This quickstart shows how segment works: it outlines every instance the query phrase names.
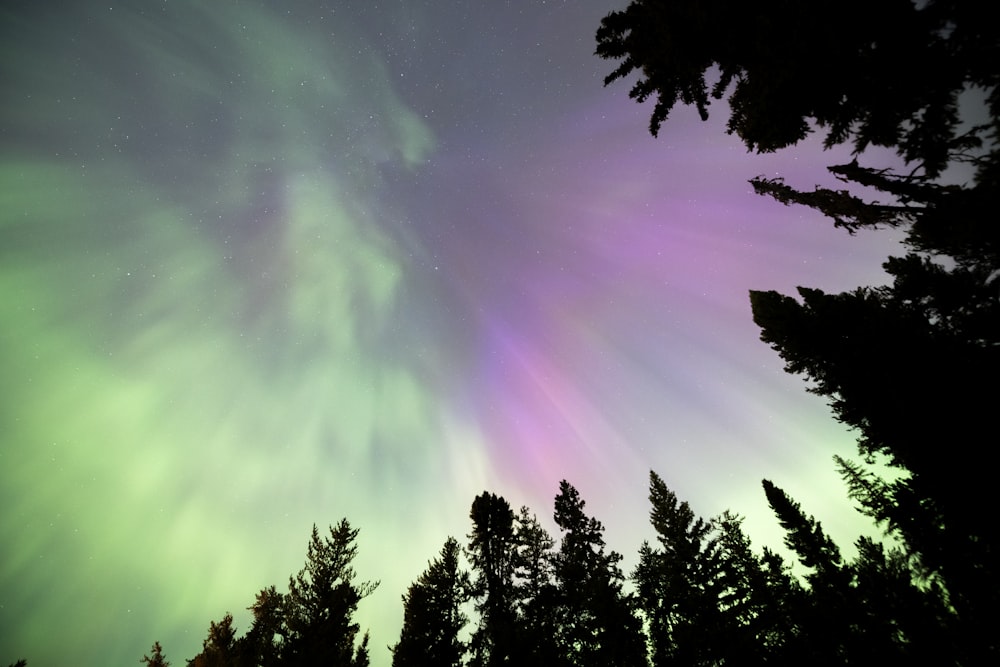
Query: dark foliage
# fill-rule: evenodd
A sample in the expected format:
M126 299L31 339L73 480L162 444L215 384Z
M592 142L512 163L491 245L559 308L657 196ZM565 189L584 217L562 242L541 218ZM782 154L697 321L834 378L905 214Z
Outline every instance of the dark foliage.
M328 537L322 537L315 525L312 530L305 567L289 580L289 594L280 594L273 585L260 591L249 609L253 615L252 628L243 636L238 638L231 614L226 614L221 621L211 623L201 652L187 663L191 667L294 667L323 664L338 667L367 667L369 662L367 633L357 642L360 627L352 621L359 602L376 588L377 582L354 583L355 574L351 564L357 556L356 540L358 532L345 519L330 528ZM158 654L158 642L154 647L154 660Z
M526 667L548 667L560 663L556 637L559 591L554 578L554 540L527 507L522 506L516 519L515 528L514 574L515 582L515 608L518 620L518 641L517 664Z
M211 622L207 637L203 642L203 651L188 663L189 667L223 667L239 665L253 665L252 656L243 656L237 642L236 629L233 625L233 616L227 613L219 623Z
M918 162L933 176L945 169L951 152L967 146L956 134L959 127L958 96L969 86L987 87L992 115L1000 108L996 62L1000 62L997 24L989 18L986 3L958 0L917 3L908 0L816 2L713 0L633 0L626 9L605 16L597 33L597 55L619 62L604 83L639 74L629 96L641 102L656 97L649 130L656 136L671 109L679 103L696 106L703 119L707 117L710 100L728 97L730 112L728 131L737 134L752 151L768 152L800 142L816 126L826 129L826 146L850 141L858 153L871 145L893 148L909 162Z
M377 588L377 582L354 583L354 571L350 566L357 554L355 542L358 531L344 519L335 527L330 527L330 537L322 538L314 525L308 550L305 568L289 580L289 593L285 596L283 609L287 634L282 656L286 664L301 665L326 664L330 665L361 666L367 665L367 633L359 646L355 646L360 628L352 619L359 602Z
M459 561L461 548L454 538L448 537L438 558L430 562L427 569L403 596L404 618L399 642L392 648L393 667L462 667L465 648L459 636L468 619L461 609L469 598L471 585L468 573L461 569Z
M816 128L824 130L826 147L850 142L856 159L828 168L845 187L798 190L778 178L753 178L754 189L783 203L812 207L849 232L892 226L905 232L906 255L885 261L892 284L835 294L800 287L798 299L771 292L751 292L752 313L765 341L783 357L788 372L806 376L812 392L828 398L835 417L856 431L863 464L837 459L851 498L901 546L894 551L871 541L858 542L859 562L846 564L818 524L773 485L765 483L768 498L788 534L788 545L809 570L809 601L799 627L832 661L930 659L939 664L996 664L1000 657L991 620L1000 601L1000 529L989 519L997 510L991 467L980 462L990 443L998 392L994 380L1000 370L1000 225L995 224L1000 202L1000 23L987 18L988 5L972 0L795 3L778 0L747 4L728 0L637 0L605 17L597 33L597 54L619 62L605 83L638 74L630 95L640 101L656 97L650 128L655 136L675 104L695 105L704 119L712 99L729 99L729 128L753 151L771 151L797 143ZM888 147L903 159L903 169L875 169L858 164L868 146ZM972 167L973 179L960 185L940 178L948 167L965 164ZM976 88L985 100L982 109L962 108L959 95ZM884 479L867 466L877 462L895 468L896 475Z
M562 533L560 547L554 558L553 572L558 591L558 614L555 634L559 655L565 664L580 666L620 666L644 664L646 651L640 622L634 611L635 604L632 597L624 594L622 588L624 577L618 565L622 557L614 551L606 551L602 523L584 512L585 503L575 488L563 479L555 500L554 519Z
M475 577L472 591L477 600L476 607L480 615L479 624L472 637L472 666L477 667L491 667L508 663L516 653L516 617L514 605L514 514L508 502L496 494L485 492L474 500L470 513L474 529L469 536L468 553Z
M151 651L151 655L143 655L139 662L145 664L149 665L149 667L169 667L170 662L165 659L162 647L158 641L153 644Z

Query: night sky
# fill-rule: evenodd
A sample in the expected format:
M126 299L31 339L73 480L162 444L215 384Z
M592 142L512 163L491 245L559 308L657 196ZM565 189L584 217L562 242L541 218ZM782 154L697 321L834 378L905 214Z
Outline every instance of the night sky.
M576 486L630 570L648 528L647 477L651 468L705 517L730 508L746 516L755 546L781 541L758 482L765 476L784 488L846 546L859 528L830 457L855 453L854 438L758 338L747 296L748 289L794 290L797 284L837 291L885 281L880 266L895 241L884 234L849 236L809 209L789 208L752 194L747 178L780 175L801 188L831 182L822 167L848 158L811 142L776 155L754 156L724 132L724 107L703 124L690 109L677 109L654 140L646 131L651 108L628 100L629 83L601 86L614 64L593 56L599 20L624 0L313 1L212 0L5 1L0 12L0 549L0 663L27 657L30 666L135 664L157 639L174 665L198 653L209 623L231 610L242 635L255 593L302 568L310 529L347 518L360 529L358 575L382 584L360 607L358 621L372 632L372 666L387 666L403 618L400 596L450 535L466 541L471 501L486 488L532 509L552 531L552 500L563 477Z

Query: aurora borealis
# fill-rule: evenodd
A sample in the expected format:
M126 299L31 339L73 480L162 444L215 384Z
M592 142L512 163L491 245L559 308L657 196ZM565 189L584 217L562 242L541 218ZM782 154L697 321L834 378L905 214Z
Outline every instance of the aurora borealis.
M31 666L132 664L158 639L175 665L197 653L209 623L231 610L242 633L254 593L301 568L310 528L348 518L360 531L359 577L382 581L357 618L372 634L372 665L386 665L403 616L400 596L449 535L464 539L472 497L487 488L535 511L547 526L560 478L575 484L629 568L647 531L646 480L650 467L705 516L730 508L746 516L755 544L779 541L758 482L765 476L784 488L846 545L853 540L854 519L830 458L854 454L853 440L761 341L750 317L748 289L792 291L797 284L838 291L884 280L880 265L894 241L879 235L848 236L811 211L784 207L753 194L745 180L763 172L805 187L828 180L823 167L837 160L814 142L791 151L756 157L723 132L723 113L702 124L691 110L676 110L655 140L646 131L649 109L627 99L627 86L601 87L610 64L593 57L593 31L615 2L524 2L163 0L14 2L0 8L0 541L0 662L26 658Z

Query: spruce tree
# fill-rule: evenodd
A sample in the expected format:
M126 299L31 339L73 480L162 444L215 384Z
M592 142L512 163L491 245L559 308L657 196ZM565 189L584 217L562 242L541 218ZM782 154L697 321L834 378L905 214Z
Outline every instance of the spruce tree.
M517 655L518 663L526 667L536 666L541 667L556 664L557 658L555 638L556 618L558 599L553 575L554 541L532 512L527 507L522 506L515 520L515 545L514 560L515 594L519 638Z
M203 649L201 653L188 662L188 667L239 667L244 664L251 665L250 661L241 661L239 654L239 642L236 635L236 629L233 625L233 617L228 612L219 623L212 621L210 624L207 638L203 641Z
M165 658L161 644L157 640L153 645L151 651L151 655L144 655L140 660L140 662L149 666L150 667L168 667L171 663ZM19 661L18 664L25 663L25 661Z
M284 600L283 608L287 637L282 653L282 665L307 665L322 664L340 667L366 667L368 634L363 635L360 643L355 642L361 627L352 619L359 602L376 588L377 582L354 583L355 573L351 565L357 554L356 541L358 530L351 527L345 518L336 526L330 526L328 537L322 537L314 525L308 547L305 568L289 579L289 591Z
M392 667L462 667L465 647L459 636L468 620L462 609L470 594L470 581L468 573L461 569L459 560L461 549L457 541L450 536L442 548L439 556L428 564L427 568L411 586L403 597L404 611L403 625L398 643L392 647Z
M563 479L555 501L554 518L562 534L559 549L554 558L554 575L559 598L555 637L560 657L564 664L582 667L619 667L644 665L646 661L645 639L640 621L635 612L635 600L623 592L624 577L619 566L622 556L614 551L606 551L602 523L584 512L585 502L574 487Z
M510 663L517 651L515 596L513 575L515 546L514 533L514 514L508 502L496 494L484 492L474 499L470 513L473 529L469 537L468 553L473 575L473 592L480 618L471 640L471 664L475 667L492 667Z

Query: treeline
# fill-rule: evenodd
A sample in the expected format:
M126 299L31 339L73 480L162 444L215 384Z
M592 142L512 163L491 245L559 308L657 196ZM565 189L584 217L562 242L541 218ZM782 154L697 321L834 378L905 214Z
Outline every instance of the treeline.
M619 565L622 556L606 549L601 521L589 516L576 489L563 480L555 500L553 518L560 531L558 545L526 507L515 514L505 499L486 492L475 499L471 510L472 529L466 549L470 571L462 570L459 544L451 537L404 597L404 626L393 650L393 667L440 665L615 666L671 665L840 665L858 662L954 664L960 650L950 629L956 620L939 586L923 585L905 554L862 537L857 543L858 557L846 560L818 523L780 489L765 480L766 497L786 533L785 543L806 571L804 582L791 574L789 565L771 550L755 553L737 515L728 512L711 519L700 518L652 472L649 480L650 520L656 539L643 544L628 587ZM468 621L463 611L470 601L475 612L465 642L462 635Z
M560 535L555 540L526 506L515 512L505 498L485 491L471 503L471 531L464 546L451 536L402 598L404 618L398 641L391 647L393 667L525 666L638 667L649 665L838 665L884 661L890 664L967 664L956 628L960 620L941 585L927 580L904 551L863 538L856 541L857 557L848 561L816 521L779 488L764 480L764 492L786 534L785 543L805 572L803 580L791 574L790 565L769 548L755 554L738 516L730 512L703 520L652 471L649 482L650 520L655 539L642 545L636 567L627 578L620 568L621 555L606 548L603 523L585 512L585 503L574 486L562 481L552 514ZM257 594L248 631L238 637L231 614L211 623L201 652L186 663L190 667L226 667L328 665L363 667L369 663L369 638L352 619L359 603L378 584L355 582L356 530L344 519L325 536L313 528L304 569L290 579L287 594L268 587ZM158 642L142 661L155 667L169 664Z

